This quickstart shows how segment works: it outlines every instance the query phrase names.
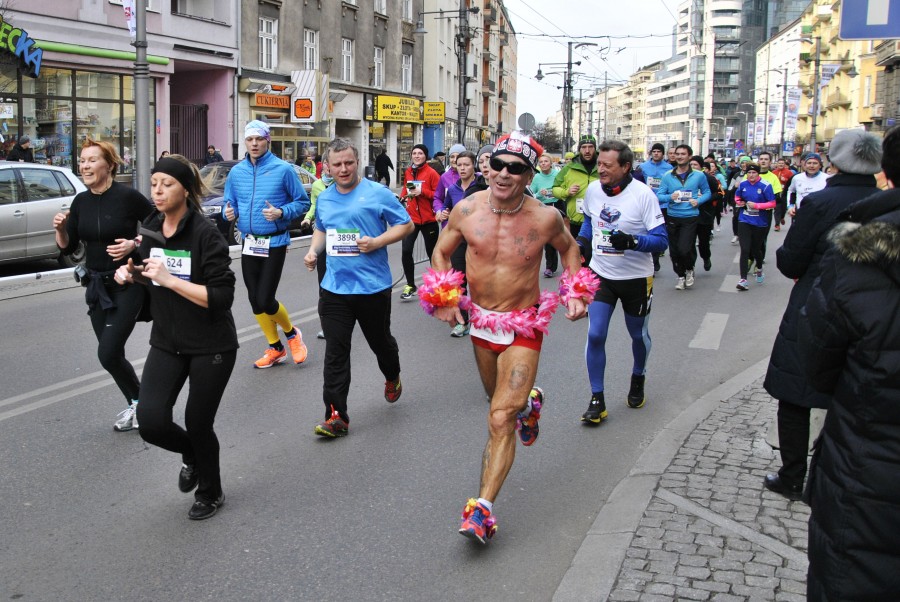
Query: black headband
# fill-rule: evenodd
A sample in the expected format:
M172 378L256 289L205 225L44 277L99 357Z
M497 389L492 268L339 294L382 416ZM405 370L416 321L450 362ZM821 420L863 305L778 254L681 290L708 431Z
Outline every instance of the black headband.
M193 170L187 165L175 159L164 157L157 162L151 173L163 173L171 176L177 180L188 192L192 192L195 184L195 180Z

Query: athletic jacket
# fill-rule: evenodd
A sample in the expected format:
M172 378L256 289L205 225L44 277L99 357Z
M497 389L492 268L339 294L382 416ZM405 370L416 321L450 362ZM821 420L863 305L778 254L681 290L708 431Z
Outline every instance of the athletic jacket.
M699 205L709 201L711 197L711 193L705 173L701 171L690 170L683 179L679 177L674 169L664 175L657 193L660 204L668 203L667 216L676 218L691 217L699 216L699 209L687 201L675 202L670 198L675 191L689 192Z
M579 206L583 201L589 184L599 179L596 163L589 174L586 168L582 163L579 156L561 169L554 182L553 189L553 195L558 199L566 201L566 213L571 222L575 224L582 224L584 218L583 213L579 210ZM569 195L568 190L573 184L577 184L581 187L576 195Z
M412 165L405 170L402 182L403 189L402 193L405 206L414 224L419 225L436 222L435 212L433 204L435 192L438 186L440 178L439 174L427 163L417 167ZM407 188L405 184L410 181L422 181L421 194L415 197L406 197Z

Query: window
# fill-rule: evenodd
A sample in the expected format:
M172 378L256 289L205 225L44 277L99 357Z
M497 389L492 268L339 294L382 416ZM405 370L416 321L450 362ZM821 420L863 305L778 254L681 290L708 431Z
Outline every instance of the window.
M215 4L213 0L172 0L172 13L176 14L196 17L213 20L217 17Z
M42 200L56 198L63 196L54 175L50 170L36 169L21 169L20 172L24 186L26 196L28 201Z
M402 57L401 91L407 93L411 92L412 88L412 54L403 54Z
M376 13L383 14L387 14L386 4L386 0L374 0L374 9Z
M160 0L147 0L147 11L154 12L160 12L159 6ZM109 3L115 5L123 5L123 0L109 0Z
M350 5L357 6L357 4L358 0L343 0L343 2Z
M373 86L376 88L383 88L384 72L383 62L384 54L384 48L378 47L374 47L374 63Z
M304 68L307 70L314 70L318 69L319 62L318 57L318 32L314 30L304 29Z
M0 205L5 205L19 202L19 191L14 169L5 169L0 172Z
M341 79L345 82L352 83L353 79L353 41L342 37L341 44Z
M401 18L405 21L412 22L413 20L412 0L402 0L401 11Z
M277 63L277 20L261 17L259 20L259 69L266 71L273 71Z
M864 101L863 106L868 108L871 104L872 80L872 76L866 76L865 81L863 93L864 93Z

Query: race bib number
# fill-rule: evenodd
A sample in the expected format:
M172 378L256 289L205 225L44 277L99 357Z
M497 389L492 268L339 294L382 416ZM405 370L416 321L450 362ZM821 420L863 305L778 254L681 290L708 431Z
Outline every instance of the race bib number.
M608 229L595 229L593 235L594 249L594 253L606 256L620 256L624 255L624 251L620 251L616 249L611 245L610 238L612 231Z
M326 251L328 255L345 257L352 256L357 256L360 254L358 244L360 233L359 229L326 229Z
M747 207L745 207L743 211L745 215L750 216L758 216L759 214L759 210L757 209L751 209Z
M679 198L674 202L678 203L690 201L693 197L692 191L686 190L680 190L679 193Z
M498 333L486 328L480 328L473 325L470 331L470 336L476 337L491 343L502 345L511 345L514 340L514 333L510 332L502 331ZM492 313L485 310L481 310L486 313Z
M658 189L661 183L661 178L657 178L651 177L647 179L647 185L651 187L653 190Z
M242 254L245 255L260 257L268 257L270 248L271 237L267 236L255 236L249 233L244 240Z
M579 213L584 213L584 199L582 198L578 198L580 199L576 199L576 211Z
M167 271L171 274L185 281L190 281L191 265L191 255L190 251L170 250L156 247L152 247L150 253L150 258L161 260ZM159 286L154 280L153 284Z

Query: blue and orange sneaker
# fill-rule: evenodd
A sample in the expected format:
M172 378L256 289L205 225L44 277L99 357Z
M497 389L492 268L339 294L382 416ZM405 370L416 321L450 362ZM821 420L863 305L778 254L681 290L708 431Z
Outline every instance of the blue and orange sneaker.
M474 539L483 544L496 533L497 528L495 518L491 516L491 512L481 504L474 498L470 498L467 503L462 513L462 522L459 531L459 533L471 539Z
M517 429L523 445L528 446L532 445L538 437L539 433L539 422L541 415L542 406L544 402L544 395L542 389L538 387L533 387L529 395L529 399L531 406L531 411L526 418L520 412L517 416Z

